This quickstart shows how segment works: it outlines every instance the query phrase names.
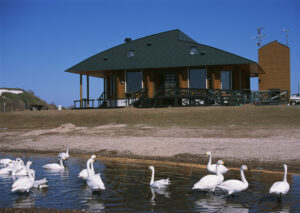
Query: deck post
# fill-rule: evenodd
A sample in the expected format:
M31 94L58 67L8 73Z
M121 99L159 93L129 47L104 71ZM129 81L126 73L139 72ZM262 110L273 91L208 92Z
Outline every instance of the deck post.
M83 105L82 102L82 75L80 72L80 107L81 109Z
M87 83L87 106L89 109L89 76L87 73L87 79L86 77Z

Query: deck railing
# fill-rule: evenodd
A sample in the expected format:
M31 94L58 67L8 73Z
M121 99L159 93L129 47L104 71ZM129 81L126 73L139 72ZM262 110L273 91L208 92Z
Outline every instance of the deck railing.
M103 92L99 97L97 100L98 102L98 108L106 108L107 106L107 93L105 92Z
M94 103L95 99L88 99L84 98L80 100L75 100L74 103L74 109L79 109L83 108L86 109L90 108L94 108ZM77 106L77 102L78 104L80 106Z
M214 105L237 105L249 103L249 90L234 90L212 89L185 88L178 88L165 90L161 87L157 92L154 98L154 106L164 106L168 105L173 106L181 106Z
M125 93L126 99L126 105L129 106L133 105L135 106L139 106L141 101L146 97L146 91L148 90L144 89L142 89L136 92L129 93Z
M288 90L268 90L262 91L240 90L209 89L183 88L165 89L161 86L156 92L155 96L152 98L147 97L147 90L143 89L132 93L126 93L126 105L128 106L132 105L136 107L155 107L178 106L209 106L213 105L228 106L235 106L252 103L256 105L287 104L289 103L289 95ZM83 108L94 108L94 99L83 99L74 101L74 109ZM97 100L98 102L98 108L108 108L108 102L107 95L104 91ZM79 103L79 108L75 105Z

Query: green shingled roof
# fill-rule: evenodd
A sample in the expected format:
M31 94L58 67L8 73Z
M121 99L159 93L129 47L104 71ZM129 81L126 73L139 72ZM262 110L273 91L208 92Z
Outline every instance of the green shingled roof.
M94 71L139 69L156 68L179 67L186 67L201 66L216 65L239 64L252 64L256 62L247 59L231 53L212 47L198 43L179 30L173 30L161 33L160 33L134 40L130 42L119 45L99 53L89 58L66 70L66 72L70 72L77 73L83 71ZM193 55L190 54L190 49L193 47L197 49L198 53ZM128 52L133 51L135 55L132 57L128 57Z

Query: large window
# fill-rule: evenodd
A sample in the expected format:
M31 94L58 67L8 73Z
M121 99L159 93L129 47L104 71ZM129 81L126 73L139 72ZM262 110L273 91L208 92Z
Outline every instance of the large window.
M190 88L194 88L205 89L206 87L206 82L207 76L206 69L204 68L200 69L190 69L189 72L189 86Z
M224 89L231 90L232 88L231 73L231 71L221 71L221 88Z
M130 71L126 72L126 92L129 93L136 92L142 89L142 72L140 71Z

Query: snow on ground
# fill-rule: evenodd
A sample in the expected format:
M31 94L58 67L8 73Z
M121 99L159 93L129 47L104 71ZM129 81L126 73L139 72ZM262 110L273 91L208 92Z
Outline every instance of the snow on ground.
M7 92L17 94L23 93L23 91L19 90L14 90L0 89L0 95L1 97L2 93Z

